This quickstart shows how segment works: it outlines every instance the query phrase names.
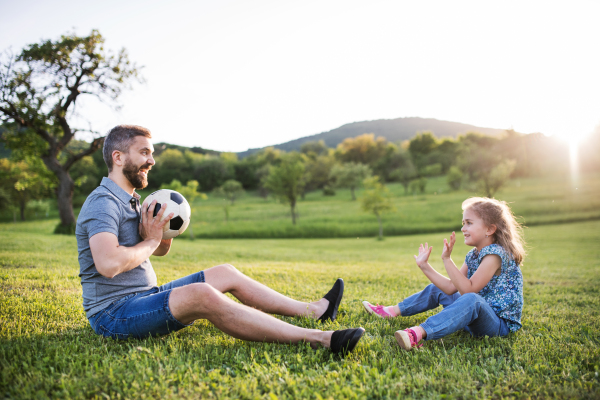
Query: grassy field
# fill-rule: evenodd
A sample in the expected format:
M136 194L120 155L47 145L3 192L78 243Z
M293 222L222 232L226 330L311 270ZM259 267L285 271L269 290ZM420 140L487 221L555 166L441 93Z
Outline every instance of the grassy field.
M208 200L196 200L193 205L191 228L182 237L189 238L191 233L200 238L326 238L375 237L378 232L378 224L375 216L362 212L359 201L352 201L349 190L338 190L336 196L323 196L321 192L310 192L298 204L299 219L297 225L292 225L289 207L281 204L271 198L263 199L249 192L229 208L229 221L225 223L224 200L210 195ZM600 174L583 176L576 184L568 177L554 177L521 179L510 181L506 188L497 193L496 198L513 203L513 210L527 226L590 220L600 220ZM388 184L393 197L396 211L383 217L384 234L389 236L450 231L459 228L461 219L461 202L476 193L466 191L450 192L444 176L429 179L425 195L406 195L401 184ZM58 217L53 207L49 217ZM146 190L140 192L144 198L151 192ZM5 221L10 221L10 216L5 215ZM361 196L361 189L356 194Z
M75 238L50 235L57 220L0 224L0 396L4 398L321 398L443 398L600 398L600 221L538 226L525 230L530 252L523 266L525 302L522 330L505 338L474 339L461 332L427 344L418 352L402 352L395 343L392 332L420 323L436 311L412 317L384 321L365 314L359 301L364 299L390 305L428 284L411 257L422 240L434 243L433 266L443 269L439 256L443 234L431 234L395 237L380 241L371 238L349 239L313 239L175 240L170 256L152 259L160 284L219 263L230 262L245 273L294 298L309 301L321 297L338 276L345 279L346 291L337 322L321 325L310 319L282 318L296 325L329 329L363 326L367 332L354 352L346 358L337 358L325 350L312 350L306 345L281 345L244 342L230 338L203 321L177 333L161 338L120 342L95 336L83 313ZM457 244L453 258L459 263L469 249Z
M205 238L284 238L373 237L379 232L375 216L362 212L359 201L351 201L349 190L338 190L336 196L328 197L319 192L309 193L298 205L299 218L296 226L292 225L289 208L271 199L264 200L250 193L229 208L229 221L225 222L224 200L212 197L205 201L197 200L193 206L192 228L195 236ZM575 184L567 177L542 178L514 180L495 197L514 203L514 212L529 226L552 223L600 219L600 175L588 175ZM456 192L449 191L444 177L429 179L426 193L422 195L406 195L401 184L388 184L393 197L396 211L384 216L384 235L398 235L437 232L456 229L460 226L462 201L475 194L463 190Z

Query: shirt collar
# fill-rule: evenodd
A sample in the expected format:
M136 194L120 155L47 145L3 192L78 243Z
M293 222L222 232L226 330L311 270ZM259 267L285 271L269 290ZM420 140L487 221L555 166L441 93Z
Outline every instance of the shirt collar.
M128 193L108 177L103 177L100 185L105 187L111 192L120 200L125 204L130 203L132 199L139 200L141 196L134 191L133 196Z

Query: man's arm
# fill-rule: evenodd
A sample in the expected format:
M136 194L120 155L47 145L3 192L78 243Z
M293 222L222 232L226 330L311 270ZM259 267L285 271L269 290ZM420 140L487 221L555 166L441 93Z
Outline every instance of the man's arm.
M161 240L160 244L152 254L152 255L157 256L164 256L168 254L170 250L172 243L172 239L163 239L165 240Z
M128 247L119 245L117 236L112 233L106 232L101 232L95 235L90 238L90 247L96 268L100 274L108 278L112 278L119 274L130 270L138 266L158 249L162 241L163 226L173 217L173 212L161 222L161 218L166 206L161 208L156 217L152 217L156 202L154 200L142 217L142 222L140 225L140 234L143 239L143 241L134 246Z
M148 238L134 246L128 247L119 245L118 238L112 233L106 232L102 232L95 235L90 238L90 247L96 268L100 274L108 278L112 278L119 274L130 270L138 266L152 254L159 245L160 239L153 238Z

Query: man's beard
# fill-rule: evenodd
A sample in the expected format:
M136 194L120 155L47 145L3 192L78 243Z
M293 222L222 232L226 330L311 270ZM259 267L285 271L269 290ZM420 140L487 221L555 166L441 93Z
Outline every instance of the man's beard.
M148 164L145 164L139 167L138 167L129 160L126 160L125 164L123 168L123 174L136 189L144 189L148 184L147 177L139 174L140 169L147 169L152 165Z

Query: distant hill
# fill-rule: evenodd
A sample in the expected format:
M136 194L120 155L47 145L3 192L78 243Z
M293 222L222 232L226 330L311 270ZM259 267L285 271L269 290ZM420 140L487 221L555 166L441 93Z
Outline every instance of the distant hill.
M300 150L302 143L323 140L328 147L334 148L345 139L367 133L374 133L376 137L382 136L391 142L399 142L410 139L418 132L425 131L432 131L438 138L445 137L456 137L460 134L473 131L494 136L501 134L506 130L480 127L456 122L438 120L431 118L407 117L406 118L386 119L350 123L329 131L297 139L272 146L275 148L287 151ZM260 147L237 153L238 157L242 158L260 150Z

